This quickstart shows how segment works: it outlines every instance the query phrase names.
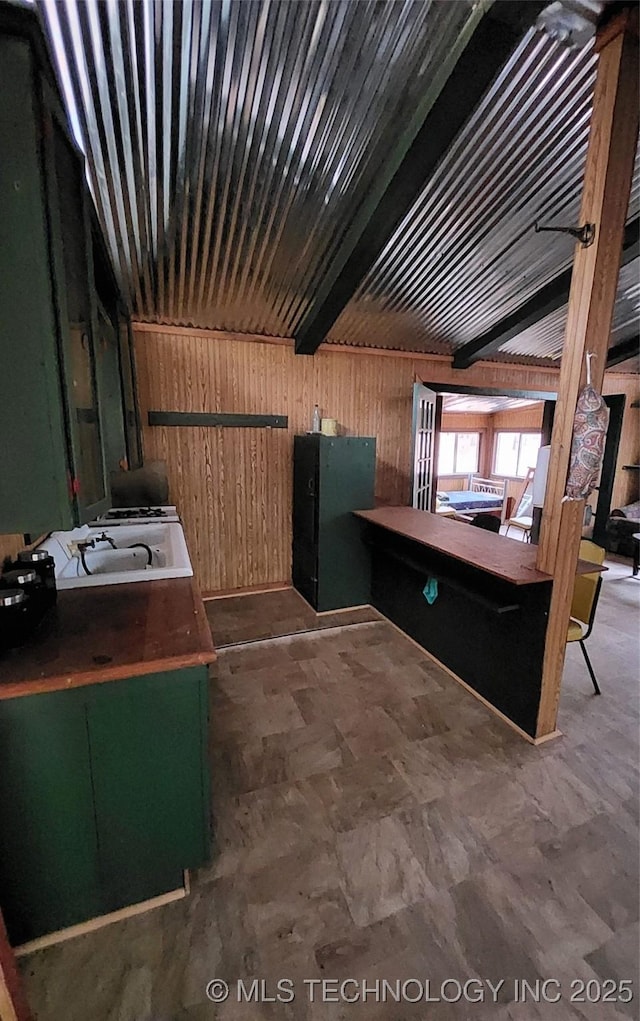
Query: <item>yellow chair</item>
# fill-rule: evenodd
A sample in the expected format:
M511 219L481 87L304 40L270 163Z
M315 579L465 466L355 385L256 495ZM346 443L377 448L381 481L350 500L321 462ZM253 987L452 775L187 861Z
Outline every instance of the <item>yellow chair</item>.
M600 695L600 689L587 652L584 643L591 633L593 625L602 582L602 574L598 572L576 575L570 614L567 642L578 641L593 683L596 695ZM605 557L605 550L588 540L582 540L580 546L580 558L598 565L602 565Z

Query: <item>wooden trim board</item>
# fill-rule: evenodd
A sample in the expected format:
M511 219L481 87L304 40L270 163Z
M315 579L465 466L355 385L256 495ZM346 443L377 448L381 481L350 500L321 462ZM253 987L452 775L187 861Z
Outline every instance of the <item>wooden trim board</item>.
M29 1008L16 964L15 953L9 943L3 919L0 912L0 1021L32 1021L33 1016Z
M344 631L349 630L368 627L386 622L380 617L371 620L332 625L291 632L280 635L269 636L264 638L250 639L219 646L218 650L219 654L234 650L252 647L293 641L297 639L309 639Z
M190 894L190 883L188 870L184 870L183 878L184 886L178 889L118 910L54 932L28 942L14 948L15 957L22 957L75 937L95 931L113 923L135 916L184 898Z
M335 614L353 612L351 611L370 608L376 610L369 604L357 604L357 605L346 607L323 611L314 611L317 617L321 617Z
M210 601L236 597L245 595L258 594L277 591L282 591L293 588L290 582L284 582L269 583L235 589L231 589L216 591L209 593L205 593L202 597L203 601Z

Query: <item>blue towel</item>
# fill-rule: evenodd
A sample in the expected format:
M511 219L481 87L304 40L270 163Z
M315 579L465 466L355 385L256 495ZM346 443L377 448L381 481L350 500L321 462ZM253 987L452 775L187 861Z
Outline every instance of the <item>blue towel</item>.
M429 577L423 589L423 594L428 604L433 605L438 595L438 583L436 578Z

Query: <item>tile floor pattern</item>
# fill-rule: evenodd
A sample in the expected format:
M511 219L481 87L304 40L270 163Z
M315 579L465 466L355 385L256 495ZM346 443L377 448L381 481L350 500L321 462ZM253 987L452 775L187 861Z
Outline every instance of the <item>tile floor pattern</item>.
M212 747L217 848L212 865L194 877L190 898L36 954L21 963L37 1021L382 1021L593 1021L623 1021L638 1016L638 613L640 586L625 563L608 572L590 649L604 695L595 699L578 648L568 649L560 722L566 736L536 749L524 742L390 626L380 622L222 652L212 684ZM309 1002L307 979L430 979L436 996L444 979L506 980L497 1003L361 1003ZM272 996L277 978L294 979L297 993L293 1003L237 1003L235 992L218 1007L205 998L205 984L216 976L233 986L238 979L265 978ZM569 1003L571 979L590 981L593 996L604 979L635 981L632 1005ZM560 979L564 998L558 1003L514 1003L514 979Z
M296 590L290 589L207 600L205 605L216 649L233 644L299 633L312 630L380 619L380 615L370 606L317 615L312 608Z

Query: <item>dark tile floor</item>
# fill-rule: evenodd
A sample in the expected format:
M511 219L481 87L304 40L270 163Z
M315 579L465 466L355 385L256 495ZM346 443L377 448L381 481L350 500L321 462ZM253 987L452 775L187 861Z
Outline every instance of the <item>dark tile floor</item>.
M352 1021L567 1021L627 1021L638 1016L638 612L640 588L625 564L608 572L590 649L604 695L595 699L578 648L568 649L560 722L566 736L535 749L524 742L387 623L375 622L222 651L212 678L212 748L217 848L211 866L194 877L190 898L28 957L21 966L38 1021ZM376 1002L375 983L381 979L431 981L431 996L439 996L445 980L477 980L485 1002ZM265 978L272 997L277 979L293 979L297 998L291 1003L237 1003L236 982ZM625 978L636 982L632 1004L570 1002L572 980L589 982L592 997ZM559 980L563 998L557 1003L514 1002L514 981ZM360 1003L336 1002L335 986L326 987L325 1002L310 1002L308 980L356 980L344 988L345 996L361 995ZM230 983L230 997L220 1006L206 1000L205 985L216 976ZM486 983L500 983L496 1003ZM417 996L416 984L404 987L409 997ZM372 990L362 1003L362 981ZM241 602L232 611L243 618Z
M233 644L282 636L331 627L380 619L380 615L370 606L318 615L295 589L289 589L207 600L205 605L215 644L217 649Z

